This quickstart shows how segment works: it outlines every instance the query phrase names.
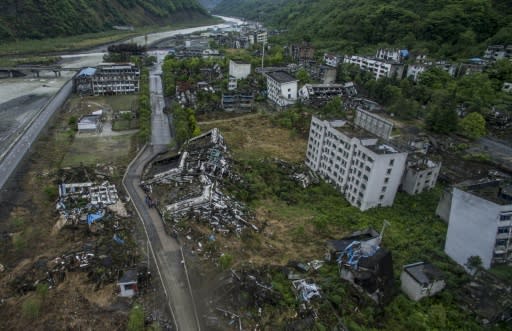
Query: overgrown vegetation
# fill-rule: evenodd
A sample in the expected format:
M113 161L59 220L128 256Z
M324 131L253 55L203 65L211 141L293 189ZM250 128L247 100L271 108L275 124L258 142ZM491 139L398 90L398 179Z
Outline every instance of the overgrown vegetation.
M201 131L197 123L194 110L190 108L184 108L179 105L175 104L173 107L173 114L174 122L176 130L176 135L175 139L180 147L185 141L189 139L197 136L201 134Z
M493 1L479 0L465 1L451 0L447 1L433 0L420 2L411 0L395 0L384 2L379 0L341 1L322 0L316 1L270 0L224 0L213 11L217 13L262 21L268 25L289 31L285 38L297 41L310 40L318 47L346 53L359 53L375 49L375 47L388 45L424 51L433 56L440 57L458 57L467 58L480 54L482 49L488 44L512 44L512 9L506 0Z
M138 114L139 118L139 124L140 128L139 133L139 137L141 141L145 142L149 140L151 136L151 107L150 100L149 77L149 72L147 68L141 68L140 87L140 93Z

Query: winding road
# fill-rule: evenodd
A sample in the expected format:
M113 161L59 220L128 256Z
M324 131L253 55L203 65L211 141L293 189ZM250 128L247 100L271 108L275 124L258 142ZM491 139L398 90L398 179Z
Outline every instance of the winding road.
M152 114L152 129L151 144L145 147L130 164L123 180L123 184L144 226L152 255L156 263L158 272L167 298L169 307L177 330L201 330L201 326L187 273L185 261L180 246L176 240L166 234L160 215L155 208L148 208L145 202L145 194L140 187L141 177L145 167L155 156L167 150L171 141L171 133L168 118L163 112L164 102L159 68L161 63L160 58L156 68L150 72L150 86Z

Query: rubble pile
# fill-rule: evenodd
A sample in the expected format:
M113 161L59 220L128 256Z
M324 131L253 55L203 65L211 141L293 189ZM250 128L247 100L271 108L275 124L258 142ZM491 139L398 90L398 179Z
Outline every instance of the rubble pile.
M147 201L150 206L156 206L166 221L176 224L184 220L195 220L209 225L215 232L224 233L240 233L245 228L250 228L256 231L260 230L254 223L254 218L243 204L224 193L222 189L224 178L236 178L237 174L231 170L231 161L227 147L219 130L215 128L197 137L190 139L184 146L181 152L179 161L173 168L154 175L142 183L142 187L146 192L148 197ZM155 196L161 197L155 202Z
M273 162L277 164L280 168L290 174L289 178L300 184L304 189L313 184L318 184L320 181L319 176L302 164L294 164L278 159L273 159Z

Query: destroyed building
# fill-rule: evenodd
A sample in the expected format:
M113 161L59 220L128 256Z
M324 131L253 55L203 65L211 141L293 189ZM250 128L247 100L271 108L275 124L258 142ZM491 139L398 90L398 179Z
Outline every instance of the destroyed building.
M90 95L108 95L129 94L139 92L140 80L140 70L136 65L129 63L124 64L104 63L95 68L83 68L73 79L73 89L75 93Z
M350 282L357 288L362 290L367 293L372 300L379 304L385 303L389 301L393 293L394 276L393 275L393 264L391 252L379 246L381 241L384 227L380 234L372 229L355 232L349 236L341 239L328 241L327 244L329 255L338 264L340 277Z
M201 223L205 223L217 233L240 233L243 229L248 227L258 232L258 228L254 223L253 217L244 205L222 191L223 179L234 175L231 166L231 159L223 138L218 129L215 128L199 136L186 141L178 159L170 165L168 170L155 174L141 183L154 196L158 196L159 200L157 206L165 221L173 227L182 220L196 220Z
M401 275L401 290L412 300L417 301L425 297L434 295L443 290L446 284L443 278L443 275L440 270L430 263L422 262L418 262L404 266Z

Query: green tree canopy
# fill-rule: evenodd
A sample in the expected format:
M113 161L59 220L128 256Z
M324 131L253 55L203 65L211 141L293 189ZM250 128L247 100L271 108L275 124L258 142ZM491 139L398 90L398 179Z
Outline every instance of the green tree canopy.
M471 139L477 139L485 135L486 131L486 123L484 118L480 113L472 112L462 119L459 123L459 130L461 134Z

